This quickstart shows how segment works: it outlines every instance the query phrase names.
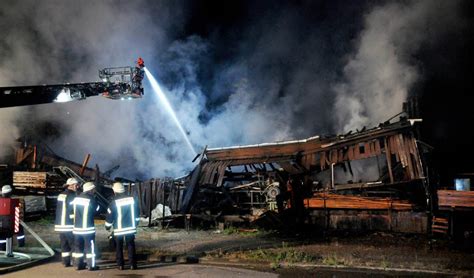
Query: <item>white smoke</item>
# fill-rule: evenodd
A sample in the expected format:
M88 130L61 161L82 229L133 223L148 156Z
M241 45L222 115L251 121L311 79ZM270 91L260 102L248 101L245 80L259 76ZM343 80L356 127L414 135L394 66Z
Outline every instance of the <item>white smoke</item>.
M19 129L16 127L15 122L17 118L17 108L5 108L0 113L0 117L1 121L0 123L0 127L3 131L0 134L0 158L5 158L6 155L11 154L15 146L15 141L20 135Z
M455 1L409 1L384 4L375 8L365 16L364 30L360 34L355 52L351 54L344 68L344 76L346 81L335 85L334 90L337 96L335 105L338 122L338 130L344 132L365 126L374 126L403 111L402 106L415 82L419 80L421 68L414 56L423 44L434 40L444 32L446 28L452 27L456 13L453 12L459 3Z

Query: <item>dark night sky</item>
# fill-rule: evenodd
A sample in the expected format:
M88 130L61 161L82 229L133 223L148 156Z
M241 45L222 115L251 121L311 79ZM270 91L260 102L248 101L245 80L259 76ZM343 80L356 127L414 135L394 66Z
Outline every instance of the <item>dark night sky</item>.
M468 28L460 30L460 35L445 38L443 42L433 47L428 47L419 53L419 58L423 65L423 78L419 87L419 93L421 97L423 123L422 128L423 140L434 146L435 165L440 168L442 173L448 176L457 173L474 173L474 133L472 128L474 124L474 54L474 5L473 1L464 1L462 10L467 22Z

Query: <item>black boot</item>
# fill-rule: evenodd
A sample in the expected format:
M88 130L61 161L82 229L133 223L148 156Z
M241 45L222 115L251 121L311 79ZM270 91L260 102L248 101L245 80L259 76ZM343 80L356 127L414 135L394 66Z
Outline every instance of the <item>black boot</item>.
M99 270L99 267L97 266L93 266L95 267L89 267L88 270L90 271L94 271Z
M76 269L78 270L82 270L86 268L86 266L82 258L80 259L78 259L77 262Z
M69 255L68 257L64 257L62 258L63 262L63 265L66 267L70 267L71 265L71 259Z

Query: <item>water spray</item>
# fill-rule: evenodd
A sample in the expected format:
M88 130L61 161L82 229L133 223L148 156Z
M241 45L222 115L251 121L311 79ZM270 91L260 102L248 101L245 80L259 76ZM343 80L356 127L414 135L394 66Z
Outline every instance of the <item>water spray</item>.
M192 145L188 136L181 124L174 110L163 91L162 91L160 86L156 79L153 76L149 70L145 67L144 69L147 77L152 87L159 99L165 108L165 109L169 114L177 126L181 133L184 139L191 151L192 151L193 155L196 155L197 153Z

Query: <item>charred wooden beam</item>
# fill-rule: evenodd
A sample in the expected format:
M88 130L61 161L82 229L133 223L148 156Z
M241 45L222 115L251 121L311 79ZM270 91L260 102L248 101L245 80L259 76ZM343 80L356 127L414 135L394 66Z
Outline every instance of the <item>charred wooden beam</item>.
M385 148L386 158L388 171L389 173L390 182L393 183L394 183L394 179L392 171L391 155L391 151L386 137L384 140Z
M321 209L356 209L379 210L385 210L389 209L396 210L413 210L413 205L407 201L403 200L399 200L388 198L362 197L327 193L316 193L313 197L304 199L304 204L306 208Z
M474 191L466 191L444 190L437 190L438 198L438 204L441 210L442 209L468 208L474 209Z

